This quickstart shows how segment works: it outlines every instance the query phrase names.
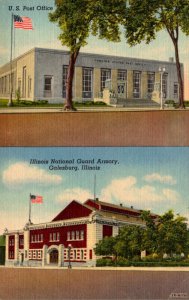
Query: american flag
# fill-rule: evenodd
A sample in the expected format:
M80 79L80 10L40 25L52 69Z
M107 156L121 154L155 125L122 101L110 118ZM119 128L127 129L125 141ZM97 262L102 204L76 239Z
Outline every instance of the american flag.
M28 30L32 30L33 28L32 23L32 19L28 17L22 17L18 15L14 15L14 28L24 29Z
M34 195L30 195L31 203L38 203L36 204L40 203L43 203L43 197L41 196Z

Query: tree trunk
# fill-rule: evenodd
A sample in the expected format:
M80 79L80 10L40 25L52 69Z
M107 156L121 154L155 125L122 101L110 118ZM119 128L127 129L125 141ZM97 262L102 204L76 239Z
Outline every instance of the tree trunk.
M178 39L174 40L173 41L173 42L175 50L175 55L177 71L178 80L179 88L179 108L185 108L184 103L184 87L182 75L181 70L180 62L179 58L178 43Z
M67 78L66 83L66 103L64 107L64 110L71 110L75 111L76 109L73 107L72 94L73 81L75 68L75 64L79 51L78 49L75 53L71 53L69 62Z

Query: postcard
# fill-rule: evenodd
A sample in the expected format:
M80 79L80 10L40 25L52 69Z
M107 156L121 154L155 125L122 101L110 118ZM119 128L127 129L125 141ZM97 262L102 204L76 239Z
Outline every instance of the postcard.
M0 162L1 185L0 216L0 299L189 299L188 264L188 209L189 101L189 70L188 49L189 45L187 17L188 1L178 1L179 10L167 1L160 8L158 1L132 1L129 6L124 0L104 1L0 0L1 7L0 14ZM159 13L162 8L164 17Z

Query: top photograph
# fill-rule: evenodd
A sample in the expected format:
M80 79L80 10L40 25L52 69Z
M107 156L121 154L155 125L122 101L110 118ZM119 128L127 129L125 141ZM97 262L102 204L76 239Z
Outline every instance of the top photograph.
M0 113L25 112L66 112L147 111L166 110L170 111L185 110L189 109L189 59L188 55L189 43L189 25L188 18L189 4L188 0L172 1L131 1L123 0L95 1L78 0L72 1L50 0L46 1L0 0L1 7L0 14L0 40Z

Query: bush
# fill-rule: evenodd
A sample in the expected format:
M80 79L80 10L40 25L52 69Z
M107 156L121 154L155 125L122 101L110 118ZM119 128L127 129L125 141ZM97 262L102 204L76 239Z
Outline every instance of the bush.
M118 266L130 266L130 263L128 259L122 257L118 257L117 260L116 262L115 260L115 264Z
M158 254L154 253L152 254L145 256L147 257L142 258L142 261L147 262L161 261L161 258Z
M111 258L100 258L102 259L98 259L96 265L97 267L106 266L113 266L114 264L114 263Z
M97 101L93 103L96 105L101 105L106 106L106 103L102 101Z
M173 100L166 100L165 103L165 105L170 106L171 106L175 107L176 105L175 101Z

